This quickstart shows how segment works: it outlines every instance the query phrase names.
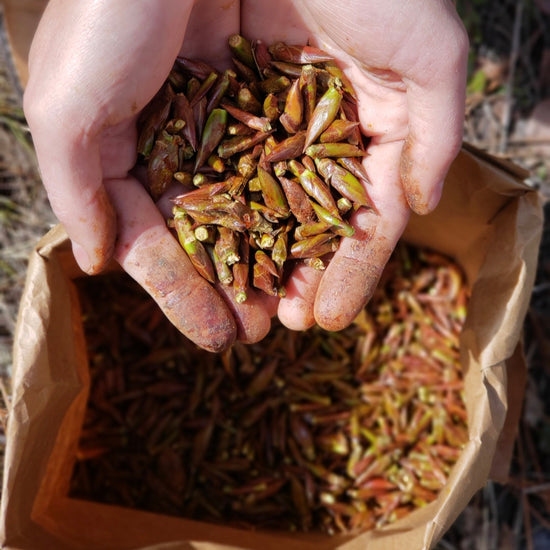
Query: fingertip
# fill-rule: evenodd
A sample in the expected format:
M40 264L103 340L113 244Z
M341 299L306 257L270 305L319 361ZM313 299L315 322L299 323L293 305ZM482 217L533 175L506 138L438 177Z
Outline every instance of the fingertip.
M226 303L211 285L197 273L174 238L162 226L146 230L141 239L130 245L130 250L116 254L120 264L152 297L159 305L165 315L179 331L200 347L210 352L221 352L229 348L236 340L238 331L234 318Z
M237 329L236 340L242 343L248 344L252 344L262 341L267 335L271 327L271 322L270 318L264 318L253 325L246 326L245 328L241 322L237 322Z
M188 289L175 287L170 295L164 295L158 292L159 285L146 289L160 305L164 313L177 328L201 348L214 353L220 353L227 350L237 340L238 329L234 319L226 309L222 299L213 293L212 287L205 280L197 279L192 285L193 291L188 294Z
M434 210L438 205L441 198L444 184L444 179L434 186L429 197L428 197L426 214Z
M99 273L104 270L113 257L115 245L115 238L109 235L103 244L90 243L88 249L73 239L71 243L74 258L81 270L90 275L94 275Z
M287 328L294 331L303 331L312 327L315 323L315 319L313 313L313 309L311 305L295 301L291 303L287 301L281 301L278 311L278 317L281 323Z
M424 192L419 185L413 183L409 180L403 180L402 185L408 205L413 212L419 215L426 215L433 211L437 206L441 197L443 186L443 182L436 185L427 192Z
M380 215L366 209L360 210L353 216L352 221L356 231L354 236L343 238L322 279L315 299L314 312L316 323L327 331L339 331L350 325L374 293L383 270L404 227L408 217L406 209L396 208L395 210L385 211Z
M279 319L287 328L297 331L307 330L315 324L314 307L315 298L320 281L323 275L323 271L316 270L303 264L299 264L294 268L290 277L285 286L286 292L286 297L280 300L277 313Z
M77 199L74 195L69 198L65 195L62 200L59 193L53 193L49 195L51 205L58 218L65 229L71 241L73 256L79 267L86 273L92 275L103 271L113 257L116 243L117 225L117 216L109 196L104 186L100 185L96 190L87 194L91 197L79 204L79 200L86 194L83 190Z
M368 298L372 293L367 289L359 296L355 295L351 297L347 295L347 289L342 286L331 284L333 285L321 287L319 296L314 305L314 314L315 322L323 329L329 331L339 331L344 329L350 325L364 306ZM345 304L344 308L341 304Z
M97 269L91 261L89 256L86 250L83 246L76 242L72 240L72 250L74 258L81 270L90 275L97 273Z
M269 296L261 296L256 292L249 289L247 299L241 303L237 302L235 298L235 292L232 287L218 283L215 288L223 298L227 306L232 313L234 318L236 329L235 339L240 342L248 344L252 344L261 341L268 333L271 327L271 319L274 315L277 307L277 299Z
M432 211L437 205L441 197L444 180L444 174L437 173L437 168L434 166L431 168L423 166L424 161L419 159L423 158L418 149L418 144L413 146L413 140L409 137L404 144L400 160L400 176L402 188L408 205L413 212L420 215L425 215ZM439 170L443 171L447 168L442 166Z

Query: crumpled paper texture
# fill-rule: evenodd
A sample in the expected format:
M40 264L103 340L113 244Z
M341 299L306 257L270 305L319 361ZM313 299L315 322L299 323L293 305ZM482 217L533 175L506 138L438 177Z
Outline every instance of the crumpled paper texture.
M521 345L522 329L534 279L543 217L540 195L522 182L527 173L465 145L448 173L442 200L433 214L412 217L403 238L411 244L429 247L455 258L465 271L472 293L461 341L461 360L465 375L465 388L470 436L445 488L434 502L389 526L352 537L243 531L227 527L73 499L67 496L75 451L84 414L89 383L84 340L78 298L72 280L82 276L72 257L69 242L62 226L55 227L40 241L31 257L17 325L14 350L13 403L8 428L0 522L0 541L5 549L96 549L177 549L220 550L224 549L351 550L431 549L489 478L505 482L522 402L525 379L525 363Z

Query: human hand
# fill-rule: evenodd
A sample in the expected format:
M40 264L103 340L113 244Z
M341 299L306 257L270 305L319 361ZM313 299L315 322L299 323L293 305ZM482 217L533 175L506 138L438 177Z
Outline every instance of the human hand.
M226 37L239 28L239 6L237 1L201 0L182 2L178 0L160 0L145 2L122 0L116 2L81 0L72 2L50 0L33 41L29 62L30 76L24 98L25 111L32 134L44 184L54 211L67 230L77 262L87 273L98 273L113 258L152 295L175 325L199 345L216 352L226 347L237 337L244 341L255 341L264 336L270 325L269 305L253 296L243 305L234 304L230 296L214 289L195 271L184 252L166 227L165 220L143 187L130 172L136 161L136 117L164 82L180 49L188 57L200 57L218 67L228 63Z
M241 33L252 39L260 38L267 43L282 40L290 44L312 44L330 53L340 62L356 91L362 131L371 138L364 164L371 182L368 192L379 213L360 208L351 219L356 231L352 238L343 238L337 251L324 273L305 266L296 267L287 286L287 296L279 302L278 314L284 325L297 330L305 329L316 322L328 330L339 330L349 325L373 293L382 271L407 223L411 210L419 214L429 213L438 203L447 170L458 152L462 139L468 45L467 36L451 2L447 0L434 0L420 3L397 0L288 0L277 2L266 0L241 0Z

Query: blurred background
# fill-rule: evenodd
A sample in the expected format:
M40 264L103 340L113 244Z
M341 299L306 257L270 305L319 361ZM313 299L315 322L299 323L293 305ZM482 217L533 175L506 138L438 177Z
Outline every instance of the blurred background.
M438 546L438 550L545 550L550 548L550 224L550 0L456 0L456 6L470 36L470 48L467 103L464 127L464 140L489 153L517 164L529 171L528 183L540 192L545 201L546 223L540 252L537 276L525 325L525 353L528 364L528 384L509 482L505 486L490 482L476 495ZM38 240L56 223L41 183L31 141L22 110L22 89L18 80L6 34L4 17L0 11L0 455L5 442L4 430L10 404L11 351L19 301L23 289L28 255Z

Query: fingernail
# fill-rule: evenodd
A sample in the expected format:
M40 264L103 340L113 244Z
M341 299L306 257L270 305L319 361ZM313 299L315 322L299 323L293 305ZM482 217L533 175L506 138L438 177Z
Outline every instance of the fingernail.
M73 255L77 263L82 270L87 273L91 273L93 271L93 267L88 254L85 248L79 244L73 241L72 246Z
M422 215L430 213L437 205L441 197L442 189L442 183L437 185L432 189L431 189L429 194L421 191L417 185L411 188L405 188L406 198L411 210L417 214Z
M411 189L408 185L405 189L406 199L409 206L414 213L421 215L425 214L429 212L428 203L427 205L426 199L418 187L414 187Z
M444 184L444 180L438 184L431 190L431 194L429 195L427 203L428 211L430 212L436 208L441 198Z
M419 181L415 176L414 163L411 152L412 142L410 135L405 141L401 155L400 162L400 170L401 182L408 205L413 212L420 215L427 213L429 210L426 195L422 192L422 188Z

